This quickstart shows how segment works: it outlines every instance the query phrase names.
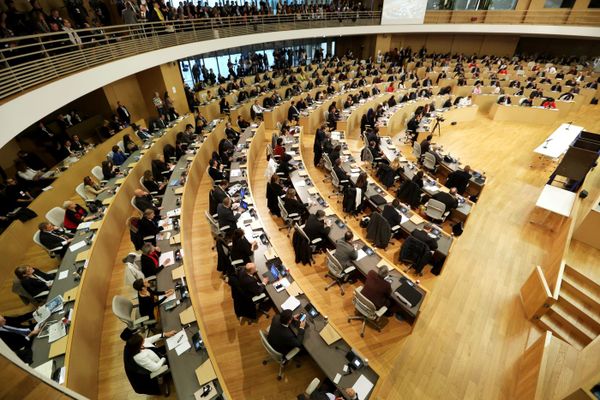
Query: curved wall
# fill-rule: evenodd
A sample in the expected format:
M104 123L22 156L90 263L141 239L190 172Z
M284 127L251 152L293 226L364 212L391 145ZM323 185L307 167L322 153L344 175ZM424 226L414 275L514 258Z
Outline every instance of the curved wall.
M0 106L0 120L3 128L0 134L0 147L4 146L11 139L29 126L61 107L90 92L112 82L143 70L179 59L217 50L274 41L272 32L232 37L170 47L118 60L65 77L29 91L6 102ZM406 25L366 26L294 30L278 32L276 40L286 40L322 37L395 33L447 33L515 35L542 36L549 36L569 38L600 38L600 28L588 27L540 25L448 24L426 25Z

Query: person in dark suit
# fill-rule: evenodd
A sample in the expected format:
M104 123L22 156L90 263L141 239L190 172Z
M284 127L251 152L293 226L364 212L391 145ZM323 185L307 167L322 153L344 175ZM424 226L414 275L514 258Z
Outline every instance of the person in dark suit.
M23 265L17 267L14 271L15 276L18 278L24 290L33 297L41 293L49 290L52 286L55 275L53 274L47 274L39 270L28 265Z
M466 165L463 170L458 169L458 170L452 172L448 177L446 184L447 187L456 187L458 193L463 194L465 191L470 181L471 177L470 173L471 169L469 165Z
M118 101L117 102L117 106L116 111L118 116L120 120L124 122L128 125L131 123L131 115L126 107L123 105Z
M280 182L279 175L273 174L270 179L270 181L267 185L267 189L266 193L267 199L267 203L270 213L279 217L281 217L280 212L278 199L285 194L284 190Z
M382 215L388 222L391 228L397 225L400 225L401 221L401 216L398 210L400 206L400 202L398 199L394 199L391 204L386 204L382 211Z
M328 223L324 221L325 217L325 213L323 210L319 210L314 214L310 214L305 225L304 231L311 241L320 238L322 239L318 247L322 248L326 247L326 243L328 242L328 235L331 229Z
M227 187L229 186L229 182L226 180L221 180L213 189L213 198L215 201L217 205L222 203L224 199L229 197L229 195L227 191Z
M234 230L232 237L231 256L231 260L243 260L244 264L250 263L253 257L255 251L258 247L256 240L251 243L246 239L244 229L238 228Z
M296 106L294 101L292 99L290 107L288 110L288 118L286 118L290 121L298 121L299 119L300 112Z
M417 132L422 116L418 114L408 121L406 131L408 133L411 138L412 142L416 141L417 136L418 136Z
M160 194L158 195L162 195L166 192L167 183L163 182L157 182L153 176L151 170L145 170L143 176L143 186L148 190L153 193Z
M218 160L214 159L210 159L210 164L208 172L210 177L211 177L214 182L218 182L226 179L225 173L223 171L224 165L219 165Z
M58 249L54 252L62 257L66 252L70 243L72 242L72 235L61 229L53 225L48 222L41 222L38 227L40 232L39 239L42 245L48 249Z
M24 362L28 364L32 363L32 354L31 350L32 340L39 332L39 328L33 326L33 324L25 324L32 319L32 312L20 316L12 317L0 315L0 339Z
M437 241L428 234L432 232L432 225L428 223L421 229L415 229L410 235L423 242L428 246L430 251L435 251L438 247Z
M445 204L446 206L446 211L450 211L458 207L458 201L456 197L457 191L456 187L452 187L448 193L441 191L433 195L432 198Z
M283 310L280 315L275 315L271 324L267 338L268 342L275 350L284 355L293 349L297 347L301 349L305 331L306 319L299 323L298 337L289 329L293 319L297 319L299 316L294 316L291 310Z
M170 289L163 291L154 290L150 288L147 280L143 279L136 279L133 283L133 288L138 292L138 308L140 317L147 317L151 320L156 320L155 312L155 308L166 300L170 296L174 293L174 289ZM159 301L157 297L162 295L165 296Z
M382 265L377 272L374 270L369 271L366 277L365 283L361 293L374 304L377 309L379 309L384 306L389 306L390 302L390 296L392 292L391 285L388 281L385 280L389 272L388 266Z
M152 196L148 193L141 189L137 189L133 192L135 197L134 202L135 205L142 213L149 209L153 210L155 215L154 218L156 220L160 219L160 212L158 208L154 205Z
M421 150L421 154L423 154L423 155L428 152L429 152L432 144L431 140L432 140L433 137L430 133L420 144Z
M236 227L240 214L234 214L231 208L232 206L232 201L229 197L224 199L222 203L218 205L217 209L218 219L218 223L220 227L228 226L227 232L232 232Z
M232 126L231 122L227 122L226 126L225 133L228 139L235 145L239 142L240 133L233 129Z
M308 215L308 209L305 204L298 200L296 196L296 191L292 188L287 190L284 200L284 206L288 214L297 214L301 217L302 221L305 221Z
M261 294L265 291L265 286L268 282L268 278L264 277L263 276L262 280L257 277L256 272L256 268L255 264L250 262L246 264L244 268L240 271L238 276L240 288L250 299Z
M140 220L138 229L141 236L144 242L152 243L152 245L156 245L156 235L164 229L159 226L156 219L156 215L153 209L149 208L144 210L143 216Z
M334 165L333 170L337 177L341 185L347 186L352 184L350 178L341 167L342 163L342 161L339 157L334 163Z
M353 234L351 231L347 231L344 236L344 238L336 241L336 247L334 255L338 261L339 261L343 268L349 267L352 263L352 261L357 260L358 254L356 247L352 243L353 238Z

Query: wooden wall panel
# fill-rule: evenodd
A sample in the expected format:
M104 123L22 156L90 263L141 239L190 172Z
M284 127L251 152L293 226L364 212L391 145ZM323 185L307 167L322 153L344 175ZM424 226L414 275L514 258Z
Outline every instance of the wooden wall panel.
M162 74L160 70L160 65L137 73L136 75L142 95L144 103L150 115L148 122L159 117L153 104L152 99L157 91L162 98L166 89L165 83L162 77Z
M463 53L467 55L477 54L479 51L483 40L483 36L477 35L468 35L462 36L455 36L452 44L451 53Z
M137 79L136 75L131 75L107 85L103 89L111 109L111 110L115 110L117 106L117 101L126 106L132 117L132 121L144 118L143 119L148 120L150 116L154 117L154 109L148 109L146 104L143 100L143 94Z
M519 36L503 36L485 35L478 53L481 55L512 56L514 53L519 40Z
M175 62L160 65L160 68L166 89L174 102L175 108L179 114L184 114L190 112L188 104L186 99L183 82L178 64Z
M454 39L452 35L428 35L426 41L425 45L428 51L428 52L445 53L452 47L453 41ZM417 50L414 47L413 50Z

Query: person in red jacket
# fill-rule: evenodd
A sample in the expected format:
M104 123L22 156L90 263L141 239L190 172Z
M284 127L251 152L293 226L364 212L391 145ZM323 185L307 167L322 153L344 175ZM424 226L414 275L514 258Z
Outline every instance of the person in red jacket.
M65 214L63 224L64 228L70 231L75 231L80 223L92 220L96 218L96 215L88 215L88 211L81 206L71 201L65 201L63 204L63 209L65 209Z

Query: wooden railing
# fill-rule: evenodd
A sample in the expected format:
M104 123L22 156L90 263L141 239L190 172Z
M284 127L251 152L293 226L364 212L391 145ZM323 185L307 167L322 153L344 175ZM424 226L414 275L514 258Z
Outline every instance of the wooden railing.
M456 10L428 11L425 16L425 24L446 24L450 23L471 24L521 24L544 25L561 25L600 26L600 10L585 10L558 9L554 10L488 10L460 11Z

